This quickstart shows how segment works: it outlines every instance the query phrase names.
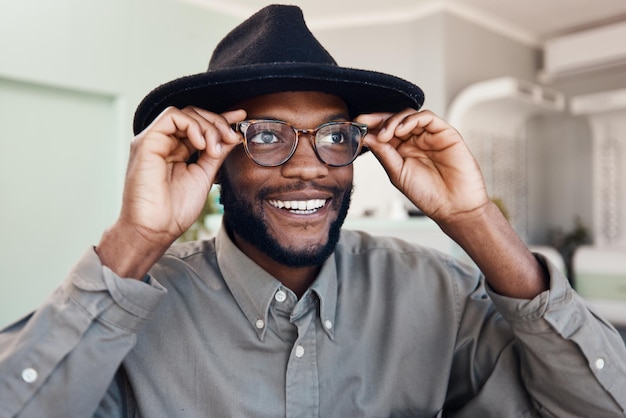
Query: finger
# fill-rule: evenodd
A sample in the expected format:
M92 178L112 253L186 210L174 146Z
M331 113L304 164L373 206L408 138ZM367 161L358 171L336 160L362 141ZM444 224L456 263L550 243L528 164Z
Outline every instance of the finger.
M205 149L211 142L221 141L222 134L215 125L219 123L220 116L207 112L204 116L199 113L200 109L190 106L182 108L182 112L195 120L199 127L205 143L205 146L200 149Z
M376 113L365 115L361 115L355 119L358 122L367 124L373 133L377 135L377 140L384 142L390 141L394 137L397 126L401 124L406 117L417 112L415 109L408 108L398 113Z
M393 169L402 167L403 161L402 156L398 153L396 148L394 145L387 142L381 142L376 140L368 141L369 149L386 170L389 175Z
M233 110L222 113L222 115L228 122L230 124L236 123L242 121L246 118L247 114L245 110L243 109L235 109L237 110Z
M245 110L237 110L225 112L221 114L214 113L197 107L190 106L183 109L184 112L197 121L206 140L206 147L194 159L192 164L187 166L188 169L194 171L198 168L202 169L206 176L212 183L216 172L232 149L243 141L242 135L234 130L231 125L236 122L243 120L246 116Z
M167 160L179 160L188 154L189 155L197 150L205 147L205 141L198 123L194 118L190 117L174 107L169 107L162 112L148 127L134 138L132 144L132 149L136 152L143 152L147 151L155 154Z
M396 135L396 131L398 127L403 125L406 120L412 115L415 115L418 111L414 109L409 108L395 114L394 114L385 121L383 127L379 133L380 140L390 140Z
M232 124L244 119L246 115L245 110L238 110L226 112L222 114L218 114L196 107L188 107L183 110L196 119L200 125L207 144L203 154L214 159L221 160L237 145L244 141L241 134L237 132L232 128Z
M395 134L400 137L403 137L409 134L419 135L424 132L435 135L448 131L452 132L456 131L453 127L433 113L429 111L423 111L407 115L396 127Z
M365 138L371 152L379 162L387 174L392 184L393 184L398 188L400 176L404 166L404 157L397 151L397 144L393 144L392 142L384 142L378 141L374 135L369 135Z
M198 115L215 127L221 136L221 140L226 143L232 143L236 144L242 141L242 136L233 130L231 125L237 122L244 120L246 116L245 110L241 109L229 111L220 114L214 113L204 109L196 107L191 107Z
M358 123L362 123L367 125L370 131L375 131L379 130L383 127L384 123L387 119L393 115L393 113L371 113L369 114L362 114L356 117L354 121Z
M197 149L203 149L205 146L205 139L202 133L202 129L198 120L190 115L179 109L174 107L169 107L161 113L149 127L160 133L180 139L187 138L193 147Z

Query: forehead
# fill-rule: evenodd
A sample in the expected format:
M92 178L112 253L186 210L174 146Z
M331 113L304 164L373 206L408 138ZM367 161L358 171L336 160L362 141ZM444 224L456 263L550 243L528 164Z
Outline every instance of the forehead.
M316 92L282 92L256 97L240 103L236 107L246 110L248 118L268 118L281 120L299 126L311 127L332 120L348 120L349 116L347 105L340 97L326 93Z

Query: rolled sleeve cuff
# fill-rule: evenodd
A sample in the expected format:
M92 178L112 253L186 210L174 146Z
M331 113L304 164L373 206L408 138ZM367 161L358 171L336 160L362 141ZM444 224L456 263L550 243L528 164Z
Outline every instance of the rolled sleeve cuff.
M120 278L111 269L102 265L94 249L90 248L84 255L72 271L64 286L70 297L93 319L98 319L135 333L143 324L151 318L156 308L167 292L154 278L148 277L146 281Z
M542 255L535 254L536 259L545 266L549 276L550 288L531 299L518 299L500 295L487 285L487 291L501 315L515 328L524 332L543 332L549 328L553 328L561 334L568 334L567 328L578 327L583 316L575 314L576 310L587 308L581 303L575 303L576 295L570 285L568 280L560 270Z
M624 343L610 323L592 311L582 297L573 290L565 276L553 265L540 255L535 255L539 261L545 265L550 277L550 288L530 300L516 299L503 296L488 288L487 290L499 312L505 318L524 345L531 345L545 348L544 354L569 360L572 365L576 356L583 356L588 368L596 379L622 409L626 411L626 388L623 384L626 367ZM578 385L594 385L590 380ZM562 344L563 341L572 342L576 348L570 344Z

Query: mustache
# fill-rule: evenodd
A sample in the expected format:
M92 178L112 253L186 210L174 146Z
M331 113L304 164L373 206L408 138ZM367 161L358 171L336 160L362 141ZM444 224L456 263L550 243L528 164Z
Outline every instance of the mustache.
M271 186L264 187L258 191L259 198L264 199L273 194L278 194L290 192L296 192L298 191L315 189L327 192L335 196L341 195L345 190L337 186L333 186L323 185L315 181L298 181L298 182L276 187L269 187ZM352 184L349 188L352 189Z

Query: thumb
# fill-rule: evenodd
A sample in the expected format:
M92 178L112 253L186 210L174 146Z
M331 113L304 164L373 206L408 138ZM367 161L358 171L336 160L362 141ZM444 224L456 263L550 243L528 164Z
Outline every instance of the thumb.
M365 144L370 150L375 157L381 164L391 181L395 184L395 180L403 165L403 159L394 146L388 142L381 142L376 139L375 135L371 134L368 134L365 139Z

